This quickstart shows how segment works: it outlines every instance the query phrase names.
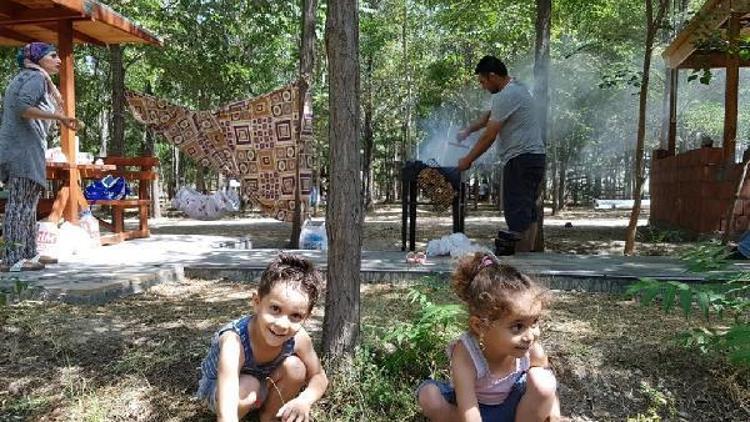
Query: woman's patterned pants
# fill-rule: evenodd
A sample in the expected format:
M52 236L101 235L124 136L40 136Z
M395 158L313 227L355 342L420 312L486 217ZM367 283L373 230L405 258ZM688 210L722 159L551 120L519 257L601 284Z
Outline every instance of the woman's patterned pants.
M10 266L23 259L33 258L37 253L36 243L37 229L36 225L37 205L44 187L29 179L25 178L11 177L6 185L9 195L5 209L5 216L3 224L4 258L4 264Z

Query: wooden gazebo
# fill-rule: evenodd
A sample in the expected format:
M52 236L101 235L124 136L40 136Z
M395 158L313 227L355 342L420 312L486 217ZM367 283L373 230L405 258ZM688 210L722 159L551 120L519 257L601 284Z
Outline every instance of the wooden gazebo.
M0 5L0 46L20 46L33 41L40 41L55 44L62 62L59 78L60 91L63 97L65 113L70 116L75 116L74 62L73 49L74 44L92 44L104 46L111 44L134 43L161 45L160 39L98 1L90 0L1 0ZM63 214L68 221L77 221L79 206L88 206L81 192L79 168L76 164L75 132L61 126L61 140L62 148L68 159L68 165L64 168L68 175L58 197L64 203Z
M739 68L750 66L750 61L740 59L737 53L743 35L750 34L750 0L708 0L701 9L679 33L662 54L668 70L667 89L669 109L665 117L664 127L668 129L660 147L653 155L651 177L651 223L687 229L699 233L706 233L725 229L725 217L732 200L736 183L741 173L741 167L735 160L737 129ZM725 105L723 140L721 147L703 148L676 155L677 101L679 72L683 69L706 69L726 68ZM733 232L747 231L750 220L750 191L743 193L741 200L734 204L734 227L728 228Z

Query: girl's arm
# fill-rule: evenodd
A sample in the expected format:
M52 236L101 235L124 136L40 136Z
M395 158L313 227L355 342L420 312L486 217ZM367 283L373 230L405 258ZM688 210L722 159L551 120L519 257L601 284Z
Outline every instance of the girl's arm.
M295 399L291 400L281 407L276 415L284 421L308 420L310 411L313 404L322 397L326 390L328 385L328 379L323 369L318 356L314 349L310 335L303 329L300 330L295 337L295 353L305 365L307 376L307 386Z
M216 391L216 409L217 421L238 421L239 395L239 380L241 356L242 347L240 337L231 330L222 334L219 340L219 345L220 349L218 361L218 373Z
M452 378L455 390L458 412L463 422L482 422L475 390L476 370L470 355L464 346L462 342L458 341L455 346L451 358L451 368Z

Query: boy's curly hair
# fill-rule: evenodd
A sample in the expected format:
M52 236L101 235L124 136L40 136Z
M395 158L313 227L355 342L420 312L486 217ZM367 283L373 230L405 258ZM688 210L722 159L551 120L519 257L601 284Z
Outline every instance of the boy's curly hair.
M512 308L512 304L516 295L523 292L532 292L538 299L543 308L548 305L548 299L547 290L529 277L511 266L500 264L494 256L478 252L472 255L466 255L458 261L452 280L452 286L457 296L468 305L469 315L473 315L490 320L496 320L504 317Z
M312 310L318 299L323 286L322 276L311 261L301 256L281 253L278 257L271 262L261 276L260 284L258 290L258 294L261 299L271 291L273 287L280 283L288 283L293 286L297 287L308 295L309 302L308 313Z

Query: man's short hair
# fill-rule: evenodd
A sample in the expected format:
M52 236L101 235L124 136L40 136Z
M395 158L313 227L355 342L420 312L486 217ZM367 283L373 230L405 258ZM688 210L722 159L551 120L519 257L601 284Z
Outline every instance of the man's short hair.
M475 74L489 75L490 73L494 73L499 76L504 77L508 75L507 67L505 65L502 61L495 57L490 55L486 55L479 61L475 68Z

